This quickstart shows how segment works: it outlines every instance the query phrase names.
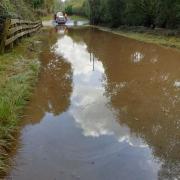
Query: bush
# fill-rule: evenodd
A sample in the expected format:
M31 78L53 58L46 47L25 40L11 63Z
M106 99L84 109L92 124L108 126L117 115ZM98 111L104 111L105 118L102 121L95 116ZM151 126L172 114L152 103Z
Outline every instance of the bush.
M68 15L72 15L73 14L72 5L68 5L65 9L65 11Z
M15 0L11 1L12 0L1 0L1 9L3 9L3 11L0 11L0 16L7 16L5 17L9 16L13 18L17 18L26 19L34 20L35 19L33 13L32 9L28 3L27 3L23 0L17 0L19 1Z
M142 26L154 28L156 27L171 28L178 28L180 25L180 1L178 0L86 0L85 2L89 4L87 7L89 7L89 10L86 9L85 12L88 12L89 17L91 21L91 23L96 24L103 23L110 24L114 27L117 27L124 24L125 25ZM76 0L79 1L81 0Z

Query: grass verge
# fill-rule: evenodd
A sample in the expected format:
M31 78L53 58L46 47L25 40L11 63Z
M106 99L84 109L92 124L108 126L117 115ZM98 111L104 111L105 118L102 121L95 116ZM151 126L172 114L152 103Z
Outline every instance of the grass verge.
M159 33L152 31L145 30L142 32L134 32L130 30L115 29L107 28L108 27L94 26L97 28L104 31L111 32L115 34L116 34L130 38L144 42L156 44L168 47L177 48L175 49L180 49L180 37L175 35L160 35L164 33Z
M71 18L69 19L76 21L84 21L89 20L87 18L82 16L73 15L68 17Z
M15 139L18 128L20 124L21 115L22 111L30 96L33 86L38 79L38 75L40 68L40 64L38 58L38 53L32 50L32 42L37 38L37 34L36 37L26 39L18 46L11 52L0 56L0 177L4 175L8 169L8 154L11 150L13 143Z
M46 16L42 16L41 19L42 21L46 21L53 20L53 14L50 14Z

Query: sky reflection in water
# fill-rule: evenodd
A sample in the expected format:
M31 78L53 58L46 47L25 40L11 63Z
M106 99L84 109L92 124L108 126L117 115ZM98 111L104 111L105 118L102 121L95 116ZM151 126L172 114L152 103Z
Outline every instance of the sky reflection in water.
M101 136L108 135L113 136L119 142L119 146L125 142L132 146L140 148L145 148L147 153L145 158L143 161L144 165L154 171L158 172L158 162L154 161L151 155L151 151L146 143L142 139L137 137L131 133L128 127L117 122L116 111L113 107L110 107L110 100L105 94L106 77L103 66L102 62L97 59L94 54L90 54L87 50L87 46L84 42L79 43L75 43L70 37L66 36L58 40L55 46L55 53L60 55L72 64L73 72L73 92L71 98L71 107L69 108L69 112L73 117L78 127L82 129L84 136L97 138ZM135 63L139 61L139 57L143 58L141 54L138 53L133 56L139 56L133 60Z
M116 120L116 114L115 110L111 107L109 107L109 99L105 95L105 87L106 79L102 62L95 57L94 58L94 71L93 68L93 63L90 59L90 55L87 50L87 46L83 43L79 44L73 42L72 38L65 36L57 42L55 52L61 55L72 64L73 72L73 93L71 99L71 103L70 112L83 131L83 134L86 136L98 137L102 135L114 135L119 142L126 141L131 145L136 145L142 147L146 147L146 145L139 139L135 137L131 136L129 128L125 126L121 126Z

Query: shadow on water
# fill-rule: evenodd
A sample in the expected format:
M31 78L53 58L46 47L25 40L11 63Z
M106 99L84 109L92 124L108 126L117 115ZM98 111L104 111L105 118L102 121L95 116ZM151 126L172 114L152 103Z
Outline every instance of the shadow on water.
M59 38L50 43L44 42L44 51L39 55L43 65L40 80L25 114L26 116L26 124L22 131L21 140L21 146L14 159L16 167L11 170L10 176L17 180L26 179L58 179L69 180L73 179L94 180L101 180L135 179L139 180L166 179L178 179L180 176L180 158L179 154L180 144L180 135L179 130L180 126L180 52L170 49L163 48L154 45L142 43L122 37L90 28L76 29L70 29L59 27L52 29L46 41L51 38L51 33L57 32Z

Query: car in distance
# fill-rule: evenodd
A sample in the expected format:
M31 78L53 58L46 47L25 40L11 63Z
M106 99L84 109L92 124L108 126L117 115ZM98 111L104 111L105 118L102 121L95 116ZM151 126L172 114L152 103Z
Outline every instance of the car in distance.
M55 20L57 24L65 24L67 20L63 14L62 12L57 12L55 15Z

